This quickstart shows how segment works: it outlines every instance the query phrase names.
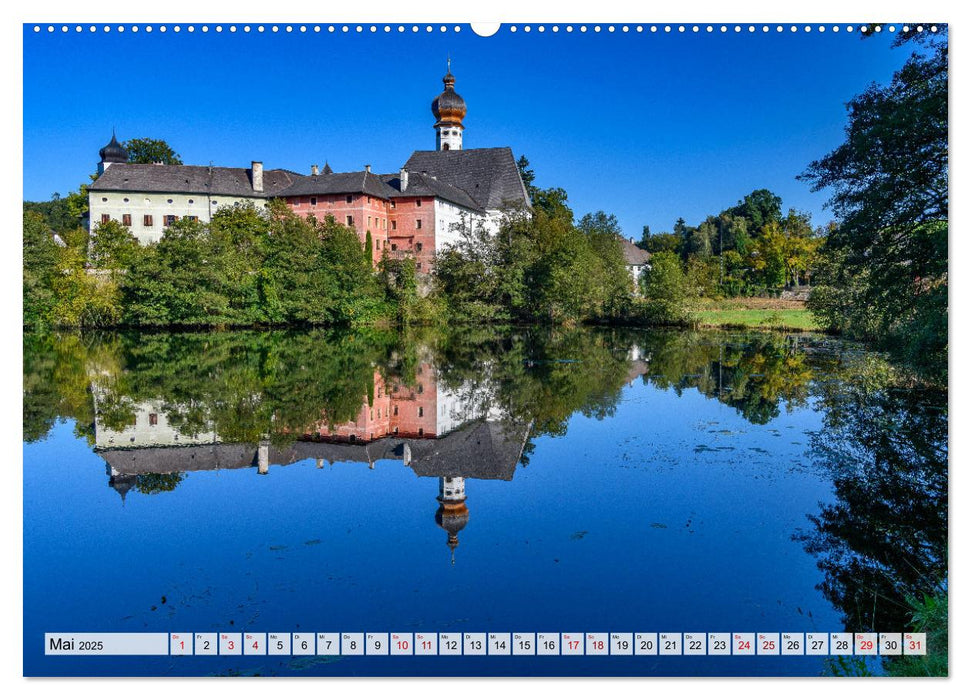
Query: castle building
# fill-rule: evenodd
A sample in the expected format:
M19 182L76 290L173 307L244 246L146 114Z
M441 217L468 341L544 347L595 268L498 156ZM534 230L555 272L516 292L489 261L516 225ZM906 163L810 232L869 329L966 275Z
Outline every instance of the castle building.
M414 256L419 271L429 272L436 251L459 238L463 230L482 225L491 232L497 231L506 207L529 208L529 198L510 147L463 149L463 135L467 104L455 90L455 78L449 68L443 80L444 90L432 102L436 140L436 150L416 150L398 172L382 174L372 172L368 164L360 171L334 172L327 164L322 171L314 164L308 176L284 169L264 170L262 162L254 160L248 168L127 163L127 155L113 134L111 142L101 149L97 180L88 189L91 232L96 235L98 225L115 219L130 229L141 244L152 244L162 236L166 227L183 217L207 222L220 207L249 203L262 207L273 198L283 199L294 212L322 220L328 217L354 230L364 244L370 231L375 263L386 253L391 257Z

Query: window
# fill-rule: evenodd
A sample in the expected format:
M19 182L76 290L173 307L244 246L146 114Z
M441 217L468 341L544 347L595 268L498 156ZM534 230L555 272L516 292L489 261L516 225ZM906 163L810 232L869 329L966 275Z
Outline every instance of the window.
M398 407L399 406L395 405L393 411L393 415L396 416L398 415Z
M156 426L158 423L158 416L156 413L153 413L149 414L149 424L152 426Z
M418 410L418 417L423 417L423 407L419 407Z
M131 214L123 214L122 217L122 224L127 227L130 227L132 224L132 219Z
M391 229L394 230L392 231L397 230L397 222L396 220L392 220L391 225Z
M396 203L393 199L391 202L391 209L395 209L396 207Z
M371 226L372 221L372 217L368 215L367 220L367 227L370 228Z
M148 227L153 227L153 216L147 214L143 216L143 226Z
M193 221L193 222L198 221L198 216L191 216L191 215L186 217L188 220Z
M376 240L375 243L375 249L380 250L380 240Z
M419 436L423 436L424 433L423 428L419 428L418 433Z
M167 215L164 217L165 225L169 226L173 224L178 220L178 217L174 215Z
M130 201L128 197L126 197L122 199L124 203L128 203Z
M419 231L422 227L422 221L421 219L417 219L416 222L416 229L419 229Z
M194 201L193 199L189 199L188 201L188 205L189 203L190 205L194 203Z
M310 200L310 205L312 206L316 206L317 204L317 198L315 197L311 197Z
M423 392L423 384L419 384L417 389L417 393L422 394Z
M416 243L416 250L419 252L421 252L423 248L423 244L421 242L417 242L419 243Z
M353 203L353 195L349 195L351 194L347 195L346 196L346 202L349 203Z
M417 263L416 261L416 270L421 270L422 268L422 264L419 260Z
M348 215L347 217L346 215L346 225L350 227L352 227L354 224L353 216Z
M108 223L111 219L110 215L108 214L102 214L101 217L101 223L104 224Z
M422 201L420 198L416 200L416 207L421 207L422 205Z
M170 204L174 203L173 202L173 199L167 199L167 203Z
M219 203L215 200L212 200L212 205L216 205Z
M102 202L105 203L108 201L107 197L102 197Z
M367 204L371 204L371 197L369 196L367 196Z
M397 244L392 243L391 246L392 251L396 251L397 249Z

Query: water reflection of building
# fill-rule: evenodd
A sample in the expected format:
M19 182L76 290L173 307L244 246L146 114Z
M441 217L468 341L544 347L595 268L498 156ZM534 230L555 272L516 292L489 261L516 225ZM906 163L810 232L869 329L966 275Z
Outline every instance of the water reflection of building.
M458 532L468 524L469 513L466 503L466 480L497 480L512 481L532 425L509 420L484 417L469 422L441 437L431 438L383 437L368 443L337 440L300 440L288 445L216 443L177 446L113 447L97 450L105 461L110 484L123 498L141 477L148 475L254 468L258 474L268 474L272 465L285 466L313 459L318 467L345 463L364 463L373 466L380 461L397 461L409 468L420 478L437 479L439 484L438 508L434 521L448 533L447 544L453 553L458 544Z
M447 543L454 557L459 531L468 524L469 512L465 502L466 479L511 480L522 454L530 426L510 419L495 407L489 389L468 385L449 387L439 382L433 364L421 363L412 382L405 384L385 379L376 371L372 394L362 398L362 406L355 418L332 427L325 416L311 427L294 435L297 439L287 445L226 443L214 429L192 435L183 434L170 420L164 400L124 404L124 411L134 416L122 427L106 418L105 392L93 384L92 392L95 397L95 449L105 460L109 483L122 497L149 475L173 475L189 472L252 468L260 475L269 475L271 464L282 466L313 459L319 467L341 463L367 463L372 469L379 460L395 460L412 469L418 477L439 480L437 522L448 534Z

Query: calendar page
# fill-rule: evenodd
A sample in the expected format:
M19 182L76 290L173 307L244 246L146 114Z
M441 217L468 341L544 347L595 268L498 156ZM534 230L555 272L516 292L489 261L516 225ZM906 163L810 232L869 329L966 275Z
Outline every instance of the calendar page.
M948 25L944 22L588 22L584 23L328 22L30 22L23 23L23 675L30 677L296 676L301 677L921 677L948 676Z

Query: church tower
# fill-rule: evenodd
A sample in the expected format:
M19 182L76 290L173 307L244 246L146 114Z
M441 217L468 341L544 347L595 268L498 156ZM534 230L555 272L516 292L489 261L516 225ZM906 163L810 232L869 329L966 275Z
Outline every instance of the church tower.
M97 171L100 177L110 165L117 163L125 163L128 159L128 153L117 140L113 129L111 141L108 144L101 148L99 152L100 160Z
M464 129L462 121L467 111L466 102L454 91L455 78L450 71L450 58L448 62L447 72L443 79L444 91L432 101L432 111L436 121L434 127L436 131L436 151L462 150L462 133Z

